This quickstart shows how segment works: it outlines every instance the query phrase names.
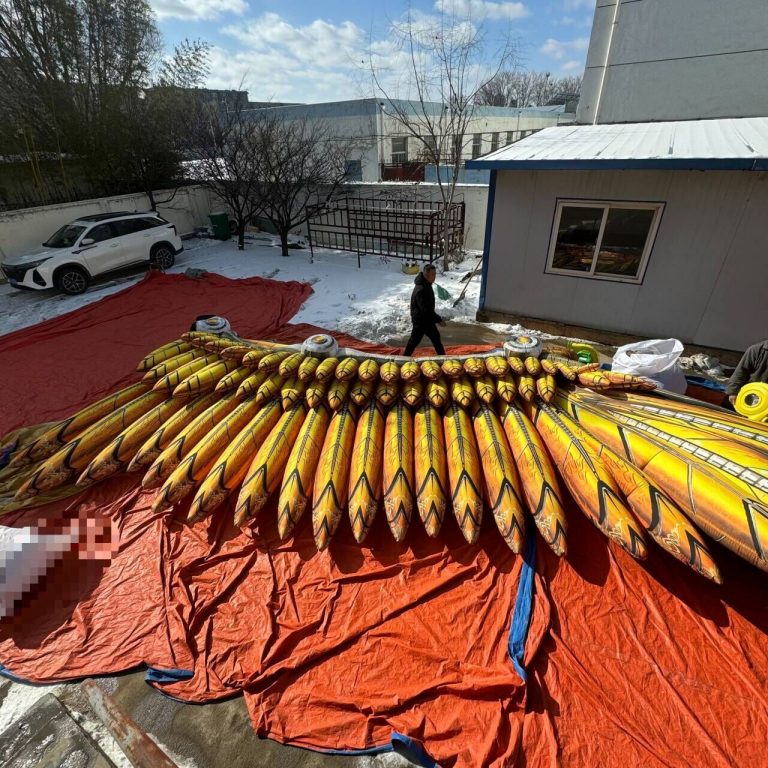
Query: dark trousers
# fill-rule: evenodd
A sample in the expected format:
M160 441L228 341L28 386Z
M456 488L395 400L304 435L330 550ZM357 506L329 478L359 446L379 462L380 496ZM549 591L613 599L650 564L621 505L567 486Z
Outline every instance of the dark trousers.
M414 350L425 335L429 338L435 350L438 355L444 355L445 351L441 341L439 332L435 324L414 324L412 333L407 343L404 353L405 356L411 356Z

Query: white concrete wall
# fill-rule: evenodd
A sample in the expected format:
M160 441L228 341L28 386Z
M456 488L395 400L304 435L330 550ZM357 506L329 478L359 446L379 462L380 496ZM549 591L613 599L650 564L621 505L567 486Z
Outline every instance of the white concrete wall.
M607 123L768 115L768 0L597 0L577 119L581 123Z
M764 223L768 206L768 173L748 172L618 171L499 171L497 181L484 309L652 337L676 337L687 343L739 350L768 336L768 232ZM544 274L557 198L664 202L665 207L642 285L637 285L571 276Z
M0 260L17 255L38 246L61 226L76 219L80 216L115 211L148 211L148 202L144 194L132 194L0 213ZM191 232L197 227L208 225L208 213L227 208L203 187L186 187L179 190L173 200L165 205L158 205L159 214L174 223L181 234ZM456 186L457 199L463 199L466 205L465 234L465 248L472 250L483 250L488 187L484 185L462 184ZM437 185L408 183L370 184L360 183L349 186L349 193L372 197L395 194L410 199L439 201L441 197ZM167 199L171 193L163 191L156 193L157 200ZM304 226L298 232L307 232Z
M143 193L132 194L24 209L0 212L0 260L16 255L37 247L62 226L81 216L118 211L149 211L149 201ZM220 209L221 205L212 202L208 191L201 187L185 187L178 190L174 198L167 203L161 202L170 198L174 191L159 191L155 193L159 214L175 225L180 234L192 232L196 227L208 225L208 215L211 211Z

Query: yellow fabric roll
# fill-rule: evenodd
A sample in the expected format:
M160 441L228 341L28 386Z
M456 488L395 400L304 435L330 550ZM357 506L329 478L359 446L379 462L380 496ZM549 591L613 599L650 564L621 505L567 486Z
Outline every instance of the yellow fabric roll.
M768 423L768 384L759 382L753 382L747 384L740 390L736 399L735 406L736 411L741 415L753 421Z

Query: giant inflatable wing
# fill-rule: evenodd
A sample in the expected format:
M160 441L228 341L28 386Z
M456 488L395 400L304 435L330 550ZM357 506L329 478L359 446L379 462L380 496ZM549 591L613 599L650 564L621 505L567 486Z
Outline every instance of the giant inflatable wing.
M349 524L358 543L364 541L377 514L384 514L392 536L403 541L411 525L423 525L430 536L438 536L446 514L452 514L468 542L476 541L484 515L490 516L511 550L521 552L525 538L537 532L558 556L567 553L568 523L563 500L564 489L599 530L637 559L645 559L651 540L707 578L720 582L720 575L701 530L764 571L768 571L768 427L722 410L657 395L647 380L582 366L546 351L540 360L499 350L481 355L419 358L380 356L339 348L331 336L315 336L296 346L191 332L147 355L137 366L142 379L50 427L12 452L15 497L0 503L0 512L80 489L120 473L136 473L137 483L156 491L155 510L187 504L189 523L220 512L229 498L238 526L256 522L270 496L276 498L279 536L288 537L304 515L310 517L318 550L325 550L340 525Z

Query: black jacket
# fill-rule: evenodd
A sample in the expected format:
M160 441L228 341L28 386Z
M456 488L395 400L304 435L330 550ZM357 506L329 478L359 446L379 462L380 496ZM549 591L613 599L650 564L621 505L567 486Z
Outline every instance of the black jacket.
M747 349L729 381L726 389L727 395L736 395L745 384L752 382L761 382L768 383L768 340L751 346Z
M432 284L427 281L423 273L420 272L415 279L415 287L411 296L410 308L411 320L415 326L427 326L442 322L442 318L435 313L435 298Z

